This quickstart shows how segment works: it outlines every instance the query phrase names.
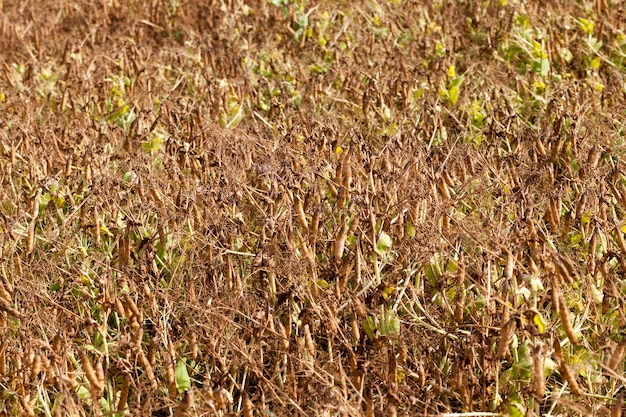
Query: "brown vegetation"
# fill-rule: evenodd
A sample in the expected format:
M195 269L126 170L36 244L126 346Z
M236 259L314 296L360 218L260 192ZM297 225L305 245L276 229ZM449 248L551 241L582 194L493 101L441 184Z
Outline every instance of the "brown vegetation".
M485 415L621 415L624 382L626 167L623 160L626 122L626 10L619 0L563 2L474 1L177 0L0 2L0 415L274 416L297 415L389 416L481 412Z

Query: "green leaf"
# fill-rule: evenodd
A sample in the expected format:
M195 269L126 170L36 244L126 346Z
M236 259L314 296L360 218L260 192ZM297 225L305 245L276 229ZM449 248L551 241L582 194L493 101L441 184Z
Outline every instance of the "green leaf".
M548 59L547 58L543 58L541 61L541 75L545 77L548 75L550 68L550 64Z
M455 273L458 271L458 263L453 259L449 259L445 267L446 272Z
M594 22L581 17L578 21L578 25L586 34L590 36L593 34L595 26Z
M438 277L440 276L440 272L439 272L437 267L433 264L427 264L425 270L425 274L427 279L430 286L435 287L437 282Z
M581 215L581 219L580 221L583 226L590 223L591 219L591 216L586 212Z
M322 279L319 279L316 281L319 287L323 289L327 288L329 285L329 284L326 280Z
M191 385L191 381L187 370L187 366L185 360L180 360L176 365L175 370L175 374L176 386L179 393L182 393L190 389Z
M392 245L392 241L390 236L386 233L385 232L381 232L380 236L376 245L375 251L381 256L386 254L391 246Z
M459 87L457 86L453 86L449 91L449 100L452 105L455 106L458 101L459 95L460 94Z
M512 367L513 375L517 378L525 380L529 380L532 374L532 359L530 354L530 350L527 340L517 348L516 360Z
M296 29L298 30L304 28L306 28L308 25L308 15L306 14L304 14L299 17L298 18L296 24Z
M602 48L603 44L603 42L598 40L597 39L592 37L587 40L588 45L594 53L596 53Z
M400 321L398 316L394 314L392 317L389 317L386 326L386 334L398 334L400 331Z
M289 2L289 0L271 0L271 3L275 6L286 6Z
M400 321L398 316L392 308L382 312L382 319L378 330L381 335L386 335L395 334L399 333L400 329Z
M457 295L458 294L457 289L455 286L451 286L446 290L444 291L445 295L448 300L454 300Z
M526 407L525 407L520 403L516 401L511 401L508 405L509 416L514 417L523 417L527 415L526 412Z
M436 56L440 58L444 57L446 53L446 51L445 47L441 41L437 41L435 51Z
M544 290L544 287L540 277L534 275L530 275L526 274L528 275L523 275L523 277L524 281L528 283L530 286L532 291L536 293L536 292L540 292Z
M145 152L152 154L159 151L163 142L163 139L159 136L156 135L145 141L141 142L141 145Z
M414 225L411 222L407 222L406 229L406 235L408 238L412 238L415 237L416 233L416 229Z
M429 263L425 265L424 272L426 276L428 282L432 287L436 287L438 280L442 274L442 269L440 265L440 258L441 258L439 254L435 254L431 259Z
M376 331L376 321L374 317L372 316L368 316L363 322L363 328L370 340L374 340L375 336L374 332Z
M540 313L536 313L533 318L533 322L537 325L539 330L541 334L544 334L546 329L547 324L544 319L541 315Z
M385 300L388 300L390 296L394 294L396 292L396 288L393 286L387 286L383 291L382 295Z
M87 402L91 401L91 397L88 387L87 389L84 385L80 385L77 389L77 394L80 399L85 402Z
M544 376L547 377L551 375L558 366L556 362L550 358L546 356L544 363Z
M39 213L42 214L44 213L52 197L51 198L50 194L46 192L39 197Z
M103 397L99 399L98 402L102 411L103 412L108 414L111 410L111 408L109 402L106 398Z
M458 77L452 78L449 83L450 90L451 89L456 87L457 88L459 88L460 87L463 81L464 76L460 76Z

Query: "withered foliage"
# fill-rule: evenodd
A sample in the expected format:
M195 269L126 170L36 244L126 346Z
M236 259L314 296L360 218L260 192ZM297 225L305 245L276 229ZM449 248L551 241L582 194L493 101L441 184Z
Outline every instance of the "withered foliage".
M475 412L509 415L621 415L624 379L626 175L624 137L626 125L626 12L620 0L564 2L496 1L153 0L67 1L0 1L0 415L244 415L301 415L388 416Z

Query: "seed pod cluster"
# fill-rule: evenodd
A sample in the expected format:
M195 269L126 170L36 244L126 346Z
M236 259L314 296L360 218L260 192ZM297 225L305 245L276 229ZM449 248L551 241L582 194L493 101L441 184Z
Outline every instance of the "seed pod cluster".
M583 392L580 388L576 379L572 371L564 360L559 340L555 338L553 345L558 363L558 368L560 373L562 377L568 384L569 388L573 395L577 396L581 396Z
M497 351L496 355L496 359L504 359L508 356L509 352L509 346L513 336L517 328L517 322L516 318L512 318L505 322L501 328Z

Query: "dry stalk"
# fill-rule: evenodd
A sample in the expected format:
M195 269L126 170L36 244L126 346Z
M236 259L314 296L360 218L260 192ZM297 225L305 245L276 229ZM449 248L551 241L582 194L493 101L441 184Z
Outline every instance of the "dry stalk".
M564 284L571 285L574 283L574 279L562 261L562 258L555 254L552 259L555 268L556 274Z
M180 402L176 408L174 412L173 417L183 417L187 416L190 410L194 404L194 395L192 389L184 393L183 397Z
M618 366L623 363L624 354L626 349L626 342L622 341L616 347L612 354L610 355L606 364L609 369L619 372Z
M552 306L554 310L557 314L560 314L560 300L562 296L558 281L553 273L551 279L551 298Z
M517 322L516 318L511 318L501 327L496 358L501 360L506 359L509 353L509 345L516 330L517 326Z
M120 394L117 407L117 412L122 412L127 409L127 405L129 396L130 382L131 379L128 373L123 374L122 384L120 390Z
M6 373L6 351L7 345L6 347L6 342L3 341L0 345L0 377L3 377Z
M456 280L457 293L455 297L454 304L454 317L456 322L460 325L464 323L464 313L466 297L465 280L466 271L465 267L464 256L461 252L458 262L458 268Z
M79 353L81 360L83 371L89 382L90 383L91 391L96 399L99 398L104 389L104 383L100 379L98 374L93 366L91 361L85 352L81 351Z
M545 345L543 342L537 341L533 348L533 364L534 386L534 394L536 399L541 400L545 394L545 379L544 375L545 351Z
M166 358L165 364L166 376L168 391L169 398L173 400L177 397L177 390L174 365L176 360L175 357L175 350L171 341L168 340L168 350L164 354Z
M95 239L95 243L96 245L100 245L101 241L101 223L99 214L98 210L95 206L93 212L93 221L94 223L93 228Z
M254 406L248 394L244 391L243 395L242 396L242 407L243 417L253 417L254 413Z
M23 315L17 310L10 305L10 301L2 297L0 297L0 312L5 312L9 315L16 318L23 318Z
M623 396L620 395L611 408L611 417L620 417L622 416L623 408Z
M570 312L565 300L565 299L559 291L557 294L559 306L559 313L564 330L568 338L573 345L577 345L578 341L570 316Z
M569 384L570 390L574 396L579 396L583 394L583 393L579 386L573 373L564 360L559 340L556 338L553 343L553 347L555 351L555 355L557 359L559 367L559 371L564 380Z
M35 230L39 214L39 210L41 193L41 189L38 189L36 193L31 202L32 206L31 211L31 220L28 227L27 248L27 254L32 254L34 249L35 239Z
M129 231L127 230L119 237L118 248L118 263L121 267L127 265L130 259L130 242Z
M622 254L626 254L626 243L624 239L621 227L617 226L614 228L614 232L617 239L618 245L622 253Z
M299 222L302 229L305 233L309 230L308 224L304 210L302 202L299 198L296 198L294 202L296 210L297 217Z

